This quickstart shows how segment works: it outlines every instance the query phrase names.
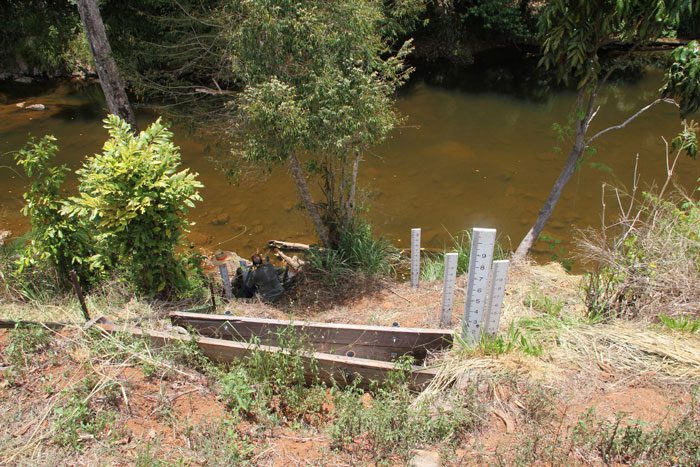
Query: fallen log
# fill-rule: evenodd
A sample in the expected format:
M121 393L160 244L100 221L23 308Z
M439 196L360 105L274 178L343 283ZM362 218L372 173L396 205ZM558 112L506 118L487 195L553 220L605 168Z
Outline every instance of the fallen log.
M310 245L307 244L290 242L275 240L271 240L267 243L269 248L275 248L283 250L306 251L310 249Z

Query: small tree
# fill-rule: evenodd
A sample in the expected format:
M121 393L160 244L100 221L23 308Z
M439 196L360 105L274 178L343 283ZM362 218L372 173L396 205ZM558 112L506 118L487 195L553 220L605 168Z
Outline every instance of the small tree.
M303 204L324 246L337 246L341 229L348 227L356 211L357 178L360 162L365 149L382 141L398 120L393 108L393 93L409 74L402 61L409 49L408 43L395 55L391 55L380 33L382 17L381 1L340 0L331 2L275 0L230 0L210 20L219 25L228 45L229 62L243 85L243 91L234 101L236 153L245 161L272 164L287 163ZM317 204L307 180L309 174L318 177L325 202ZM301 159L308 159L304 168Z
M588 135L589 128L598 111L598 96L601 88L630 55L640 47L660 36L664 30L678 24L682 12L700 13L692 0L549 0L540 18L540 29L543 36L543 55L540 65L554 74L558 81L577 86L578 94L574 115L573 144L564 166L534 224L516 250L514 258L523 258L534 244L550 217L565 186L573 174L587 148L602 135L610 131L622 128L651 108L660 103L669 103L680 107L682 117L697 109L700 102L700 87L697 82L700 75L700 63L697 42L692 42L673 54L674 62L667 76L662 96L644 107L620 124L600 131L592 136ZM604 70L600 58L602 47L613 41L622 41L630 45L629 51Z
M185 216L195 202L201 200L197 190L203 186L188 169L179 170L181 159L179 149L172 142L172 133L158 120L136 137L127 122L111 114L104 122L110 137L103 147L103 152L90 157L77 173L80 179L79 196L69 199L62 211L72 218L89 220L99 252L91 257L92 264L97 267L113 266L122 270L141 291L147 294L169 295L185 284L185 265L176 251L189 224Z
M67 285L69 271L75 269L83 282L88 282L91 276L88 259L93 253L88 235L81 221L77 219L71 219L62 212L63 204L61 191L68 169L65 165L53 166L51 164L58 150L54 136L45 136L39 140L30 140L26 147L18 152L15 157L17 163L24 171L30 182L28 189L23 196L25 202L22 213L30 219L31 228L28 241L18 260L18 273L24 273L29 269L49 264L55 269L59 282Z

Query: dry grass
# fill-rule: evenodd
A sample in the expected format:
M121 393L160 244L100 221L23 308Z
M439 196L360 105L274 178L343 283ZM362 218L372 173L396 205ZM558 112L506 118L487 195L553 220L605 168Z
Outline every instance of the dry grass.
M673 164L669 163L669 178L660 190L651 189L639 196L636 182L629 193L617 188L603 187L603 209L611 196L619 211L616 222L611 225L604 225L598 230L589 229L579 235L579 256L586 262L595 265L596 269L590 280L587 300L591 312L607 317L645 318L653 319L662 314L700 316L700 201L696 195L690 195L678 188L669 193L668 189L672 181Z

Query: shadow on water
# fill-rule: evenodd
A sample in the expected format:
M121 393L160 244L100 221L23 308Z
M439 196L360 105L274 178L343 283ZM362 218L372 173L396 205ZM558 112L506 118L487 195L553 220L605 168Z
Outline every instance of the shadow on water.
M454 62L448 61L415 64L416 69L409 83L402 91L401 96L409 94L417 83L423 83L461 93L474 94L492 93L534 103L544 103L560 92L576 90L553 82L552 75L538 66L541 57L538 53L522 51L511 47L491 49L475 54L471 63L463 66L455 66ZM609 82L622 85L632 85L643 81L649 68L660 68L667 64L669 54L661 52L653 53L638 53L634 57L625 59L621 67L611 75ZM608 52L602 58L602 66L620 65L618 52Z

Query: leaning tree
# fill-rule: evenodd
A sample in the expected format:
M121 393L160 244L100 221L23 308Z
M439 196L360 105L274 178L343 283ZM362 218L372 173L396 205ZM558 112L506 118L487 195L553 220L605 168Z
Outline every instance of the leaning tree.
M575 85L578 91L573 117L573 143L563 167L535 222L514 253L515 260L525 257L539 236L550 217L565 187L588 148L602 135L624 127L653 107L662 103L678 106L682 117L689 115L700 107L700 50L697 42L693 41L673 52L673 63L667 74L660 96L619 124L590 135L589 128L600 108L598 98L601 88L626 60L641 47L660 37L663 31L677 25L682 14L700 15L700 7L692 0L549 0L539 19L540 31L543 37L541 66L553 74L556 80L567 85ZM628 45L628 51L603 67L601 56L604 47L613 42L622 42Z

